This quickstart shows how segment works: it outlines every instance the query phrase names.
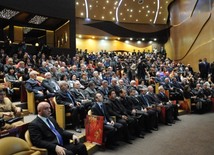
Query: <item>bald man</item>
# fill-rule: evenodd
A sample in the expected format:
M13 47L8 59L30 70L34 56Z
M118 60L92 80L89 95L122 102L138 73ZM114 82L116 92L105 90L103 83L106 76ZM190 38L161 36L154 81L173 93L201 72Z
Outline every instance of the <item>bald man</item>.
M42 148L46 148L48 151L48 155L77 155L75 154L82 155L86 155L88 154L86 148L84 144L80 143L78 137L72 133L66 131L59 127L57 123L54 119L50 117L51 113L50 104L47 102L40 102L37 107L38 112L38 116L30 123L28 127L30 135L31 140L34 146ZM69 143L69 139L74 139L72 140L78 143L74 144Z

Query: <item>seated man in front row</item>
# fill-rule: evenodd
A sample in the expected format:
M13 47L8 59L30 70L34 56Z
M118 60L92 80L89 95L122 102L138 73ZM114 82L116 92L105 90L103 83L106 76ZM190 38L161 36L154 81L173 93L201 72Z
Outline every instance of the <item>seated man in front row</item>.
M51 155L77 155L75 154L82 155L88 155L85 144L79 143L78 137L72 133L66 131L59 127L57 123L54 119L50 117L51 111L50 106L48 102L40 102L37 107L38 112L38 116L28 125L30 136L32 142L36 147L45 148L48 150L48 154ZM73 144L69 143L69 139L74 139L72 140L76 143Z

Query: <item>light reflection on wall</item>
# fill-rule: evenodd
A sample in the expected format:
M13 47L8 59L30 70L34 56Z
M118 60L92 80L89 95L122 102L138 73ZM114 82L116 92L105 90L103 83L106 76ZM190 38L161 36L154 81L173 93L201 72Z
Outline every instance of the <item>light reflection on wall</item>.
M135 51L139 51L137 50L144 51L152 51L152 45L148 45L150 46L140 48L136 46L134 46L130 44L126 44L126 43L115 40L105 40L87 39L82 39L76 38L76 48L84 50L84 49L88 49L89 52L98 52L102 50L112 51L117 50L123 50L132 52L135 48Z

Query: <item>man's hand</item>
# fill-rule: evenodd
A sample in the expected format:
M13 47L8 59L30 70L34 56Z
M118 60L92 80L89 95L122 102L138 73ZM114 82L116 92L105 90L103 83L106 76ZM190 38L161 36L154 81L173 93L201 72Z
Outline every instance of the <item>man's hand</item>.
M72 139L73 137L73 141L75 141L76 140L78 144L79 142L79 138L75 135L73 135Z
M127 120L127 116L123 115L122 114L122 119Z
M39 94L43 94L43 92L42 91L38 91Z
M80 106L82 104L80 102L76 102L77 106Z
M66 155L65 151L66 149L60 146L56 145L55 151L57 154L58 155Z

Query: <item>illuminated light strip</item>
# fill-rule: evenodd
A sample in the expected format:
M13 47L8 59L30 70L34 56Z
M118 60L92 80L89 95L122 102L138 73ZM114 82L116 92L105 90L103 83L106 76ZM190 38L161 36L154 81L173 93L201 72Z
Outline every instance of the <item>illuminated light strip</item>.
M119 8L123 0L120 0L120 1L116 9L116 21L119 22L118 15Z
M89 17L88 14L88 2L89 1L85 0L86 13L86 19L90 18Z
M157 7L156 14L154 19L153 24L155 24L158 16L160 4L160 2L161 1L157 0Z

